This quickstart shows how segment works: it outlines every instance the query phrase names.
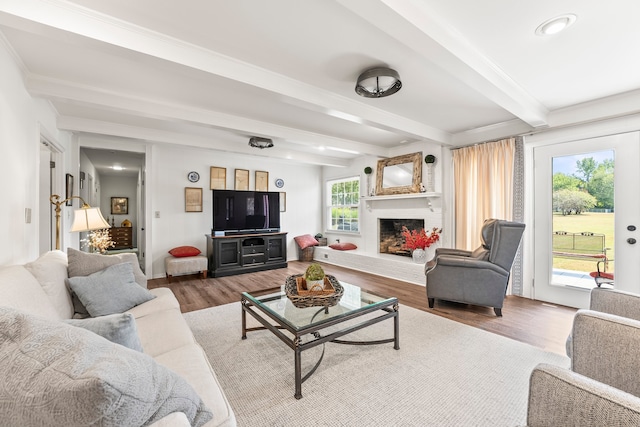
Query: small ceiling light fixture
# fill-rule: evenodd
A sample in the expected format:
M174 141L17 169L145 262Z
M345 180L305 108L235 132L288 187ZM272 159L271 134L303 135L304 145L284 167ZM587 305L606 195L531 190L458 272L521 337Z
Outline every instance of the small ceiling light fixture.
M384 67L378 67L364 71L358 78L355 90L358 95L369 98L379 98L391 95L399 91L402 86L399 75L395 70Z
M259 148L261 149L273 147L274 145L272 140L268 138L256 137L251 137L249 141L248 145L255 148Z
M543 36L556 34L566 29L576 21L577 17L575 14L565 14L550 19L546 21L541 24L536 28L535 33L537 35Z

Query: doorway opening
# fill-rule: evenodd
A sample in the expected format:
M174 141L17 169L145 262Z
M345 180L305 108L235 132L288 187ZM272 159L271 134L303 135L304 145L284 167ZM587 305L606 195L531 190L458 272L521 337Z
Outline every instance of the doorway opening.
M141 152L121 151L117 150L81 147L80 152L79 191L82 198L93 207L99 207L103 215L112 227L110 231L111 239L116 245L106 251L110 254L128 252L137 254L142 270L145 271L145 195L144 186L145 154ZM81 250L90 251L87 242L87 233L81 233Z

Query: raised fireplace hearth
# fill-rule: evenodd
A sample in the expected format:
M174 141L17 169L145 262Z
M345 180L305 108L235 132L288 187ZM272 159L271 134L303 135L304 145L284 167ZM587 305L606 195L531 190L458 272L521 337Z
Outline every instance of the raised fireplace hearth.
M379 218L379 252L382 254L389 254L403 256L411 256L411 252L404 247L405 240L402 234L402 227L405 226L409 230L419 230L424 228L425 221L422 219L387 219Z

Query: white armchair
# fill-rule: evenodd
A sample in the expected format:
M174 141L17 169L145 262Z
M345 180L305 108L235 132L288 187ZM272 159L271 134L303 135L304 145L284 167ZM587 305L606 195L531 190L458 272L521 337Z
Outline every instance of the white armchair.
M592 310L579 310L576 314L572 331L572 339L568 341L567 349L571 359L571 370L543 364L536 367L531 375L527 421L528 426L613 426L640 425L640 321L629 317ZM631 316L640 315L640 296L615 290L595 288L592 292L591 308L606 310Z

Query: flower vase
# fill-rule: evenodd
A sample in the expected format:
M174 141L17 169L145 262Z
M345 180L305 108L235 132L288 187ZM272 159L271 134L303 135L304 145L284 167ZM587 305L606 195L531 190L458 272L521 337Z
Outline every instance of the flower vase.
M426 263L427 259L427 254L425 250L417 248L413 250L412 255L413 260L415 263L422 264Z

